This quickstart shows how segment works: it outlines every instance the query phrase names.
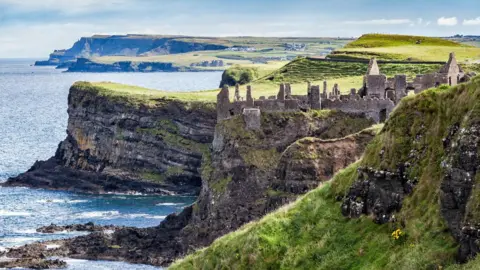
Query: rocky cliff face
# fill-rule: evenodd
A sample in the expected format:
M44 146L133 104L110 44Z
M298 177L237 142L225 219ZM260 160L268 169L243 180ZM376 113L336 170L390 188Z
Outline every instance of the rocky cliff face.
M221 50L229 47L217 44L212 38L212 43L204 42L197 42L191 41L186 37L151 36L141 35L128 35L126 36L103 36L83 37L72 46L72 48L65 50L57 50L51 54L48 61L38 61L35 65L58 65L70 61L74 61L78 58L88 58L102 56L130 56L157 55L183 53L194 51L209 50Z
M168 265L175 259L194 249L207 245L220 236L232 231L305 193L327 179L335 172L357 159L370 139L374 137L373 130L353 134L373 124L362 116L328 111L312 111L307 113L263 113L262 118L262 128L256 131L246 130L243 118L239 116L223 121L216 126L212 146L208 154L204 155L202 166L202 187L199 198L195 204L184 209L181 213L168 216L158 227L143 229L130 228L120 229L111 235L99 233L64 241L60 250L45 252L42 248L32 253L29 247L18 250L10 251L9 256L18 257L27 252L34 254L39 253L95 259L111 259L158 265ZM73 166L97 166L75 156L71 165L69 156L64 156L64 162ZM71 135L76 138L90 138L89 134L83 134L73 131ZM87 145L93 142L88 139L80 139L81 145ZM98 155L102 155L97 151L92 151Z
M210 162L204 159L202 179L202 190L199 198L193 208L192 221L182 232L188 235L188 245L201 246L207 245L220 236L238 228L242 225L258 218L314 188L336 171L353 162L361 155L368 139L363 141L351 138L331 141L323 141L327 139L341 138L370 126L373 122L362 117L339 113L313 111L309 113L263 113L260 131L245 131L243 119L239 117L217 124ZM297 161L289 157L296 156ZM310 139L312 143L304 143ZM323 171L322 166L329 169ZM339 150L344 145L345 149ZM304 137L316 137L309 139Z
M27 172L15 178L10 179L5 185L16 186L28 186L40 188L62 189L96 193L101 193L113 191L118 192L175 193L197 193L201 185L200 170L202 155L208 151L208 145L213 139L216 116L214 104L164 99L155 101L151 104L136 103L127 97L103 95L98 89L87 83L76 83L70 90L68 101L68 111L69 115L67 137L59 146L55 156L46 162L38 162Z

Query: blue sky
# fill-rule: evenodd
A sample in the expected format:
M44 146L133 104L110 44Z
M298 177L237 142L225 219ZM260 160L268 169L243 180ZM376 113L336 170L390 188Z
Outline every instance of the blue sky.
M44 58L54 49L69 48L79 37L97 34L123 34L130 33L195 35L208 36L233 36L240 35L263 36L305 36L354 37L373 32L439 36L447 36L455 34L473 34L480 35L480 0L447 1L443 0L315 0L263 0L221 1L217 0L43 0L0 0L0 57L39 57Z

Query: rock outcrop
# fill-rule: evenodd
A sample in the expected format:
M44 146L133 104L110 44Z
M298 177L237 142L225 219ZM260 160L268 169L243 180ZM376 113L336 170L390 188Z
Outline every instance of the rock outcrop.
M480 78L476 77L471 82L449 89L441 88L423 93L415 98L408 99L397 108L381 133L367 149L357 180L351 187L343 200L342 213L350 217L358 217L363 214L372 215L376 223L399 222L405 227L409 225L405 216L411 216L418 211L418 203L427 210L423 217L430 221L440 219L439 224L445 223L445 230L449 231L460 247L458 251L457 260L463 263L474 257L480 250L480 218L479 211L480 199L478 186L480 162L479 146L480 140L480 111L478 107L480 96Z
M261 129L248 130L241 116L220 122L216 127L211 151L204 158L202 166L202 187L200 195L196 203L185 208L181 213L168 216L158 227L141 229L133 228L121 228L110 234L99 232L69 240L64 240L58 252L66 256L93 259L111 259L165 266L194 249L208 245L217 238L238 228L248 222L259 218L277 207L290 201L328 179L329 175L342 168L360 156L366 144L373 136L372 131L366 131L349 136L371 125L372 121L360 115L351 115L339 112L321 111L313 111L306 113L301 112L283 113L263 113ZM28 246L17 250L10 251L9 256L18 257L28 251ZM294 172L301 172L309 179L299 179ZM48 255L56 255L55 251L49 251ZM292 156L300 157L289 161ZM310 139L302 139L306 137L315 137ZM292 173L278 173L284 171Z
M214 104L202 102L189 102L173 99L161 99L142 101L135 98L110 93L104 89L99 88L88 83L77 83L71 87L68 100L68 111L69 115L67 137L59 146L54 157L46 161L39 161L27 172L7 181L5 186L23 186L93 193L122 192L133 192L167 194L197 194L201 185L200 170L202 155L208 151L208 146L213 139L216 117Z
M53 224L46 226L41 227L36 229L36 232L48 234L52 234L54 233L67 231L68 232L91 232L108 231L112 231L117 230L124 227L121 227L112 225L108 225L104 226L100 225L96 225L92 222L89 222L84 224L80 224L64 225L65 226Z
M358 133L342 138L326 140L315 138L307 138L301 139L286 149L281 158L277 167L276 176L276 182L273 186L275 191L287 194L303 194L317 187L320 182L327 181L333 177L335 173L360 159L364 151L367 144L372 140L375 135L377 130L373 128L364 130Z

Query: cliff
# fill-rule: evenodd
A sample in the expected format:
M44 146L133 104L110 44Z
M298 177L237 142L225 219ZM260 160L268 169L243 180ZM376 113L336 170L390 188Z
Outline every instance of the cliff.
M83 37L75 43L70 49L64 50L57 50L50 55L49 60L36 62L36 65L54 65L56 66L69 61L74 61L78 58L87 58L103 56L132 56L157 55L183 53L194 51L211 50L221 50L229 48L218 40L213 38L209 39L196 39L191 37L175 36L160 36L138 35L112 36L105 36L98 35L90 37Z
M249 268L264 269L478 269L480 259L475 259L464 266L456 266L454 262L463 262L473 259L478 252L479 196L478 181L480 126L478 104L480 100L480 78L476 77L471 82L448 89L443 87L426 91L404 99L393 113L381 131L367 147L363 159L339 173L332 179L292 204L217 240L210 247L198 251L173 265L170 269L220 269L224 267L239 269Z
M27 172L7 181L6 186L27 186L37 188L59 189L93 193L118 192L134 192L167 194L182 193L197 194L201 184L199 169L203 154L207 152L213 137L216 121L215 104L207 101L192 101L187 98L171 96L165 92L138 89L111 84L95 85L81 81L71 87L68 99L68 119L67 137L59 146L54 157L46 161L39 161ZM201 99L192 95L192 99Z
M262 126L261 130L251 131L246 129L243 117L239 116L217 123L210 151L203 157L201 178L202 182L200 195L196 203L185 208L181 213L168 216L159 226L145 229L130 228L120 229L110 235L98 233L59 242L63 246L57 250L47 251L40 245L32 245L8 252L9 257L20 257L26 253L34 257L42 254L67 256L80 258L124 260L131 262L165 266L194 249L208 245L218 237L237 229L241 226L264 215L270 211L293 200L332 176L336 171L359 158L369 140L373 138L375 130L359 131L372 125L372 121L366 119L362 116L330 111L309 111L311 112L269 113L262 113Z

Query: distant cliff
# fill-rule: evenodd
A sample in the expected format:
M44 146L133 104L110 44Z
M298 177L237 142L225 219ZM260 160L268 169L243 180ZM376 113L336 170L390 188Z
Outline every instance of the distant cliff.
M142 62L138 63L130 61L126 61L111 63L113 64L98 63L85 58L78 58L76 61L66 66L68 68L67 72L157 72L161 71L168 72L173 72L180 71L180 68L173 65L173 63L155 62ZM186 70L182 69L182 71L190 71Z
M199 39L190 37L178 36L160 36L138 35L112 36L103 36L97 35L90 37L83 37L73 45L70 49L64 50L55 50L46 61L38 61L34 64L38 66L47 65L57 66L67 62L75 61L78 58L87 58L105 56L137 56L160 55L183 53L194 51L211 50L222 50L229 47L220 43L214 38L205 38Z

